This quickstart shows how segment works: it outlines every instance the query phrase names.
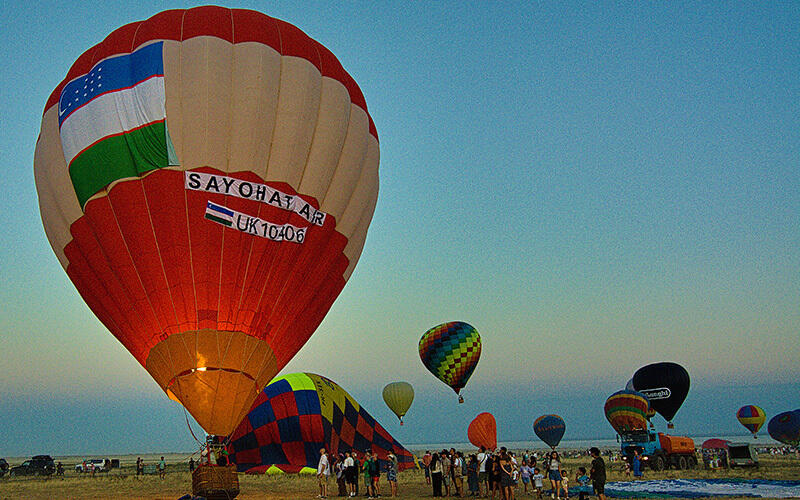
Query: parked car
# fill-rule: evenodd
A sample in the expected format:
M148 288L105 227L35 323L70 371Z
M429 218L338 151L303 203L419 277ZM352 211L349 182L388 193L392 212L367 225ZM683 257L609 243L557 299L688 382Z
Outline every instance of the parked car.
M52 475L55 471L55 464L53 459L48 455L37 455L17 466L9 468L9 476L34 475Z
M110 461L106 459L86 459L81 463L75 464L75 472L80 473L92 472L93 469L95 473L96 472L108 472L111 467Z
M758 468L759 466L758 454L755 445L748 443L730 443L728 447L729 463L731 468L740 467L753 467Z
M0 477L4 476L7 472L9 468L9 466L6 460L2 458L0 458Z

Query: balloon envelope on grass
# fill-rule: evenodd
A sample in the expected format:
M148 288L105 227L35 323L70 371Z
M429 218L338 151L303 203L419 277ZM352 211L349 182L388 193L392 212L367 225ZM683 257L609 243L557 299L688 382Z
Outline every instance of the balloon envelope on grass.
M385 461L389 452L393 452L398 459L400 470L416 467L416 458L389 434L372 416L341 387L327 378L312 373L297 373L275 378L258 396L249 413L232 434L228 448L231 460L239 472L260 473L286 472L295 473L302 472L315 473L319 460L319 450L324 447L329 453L336 454L355 450L360 454L368 450L377 454L380 460Z

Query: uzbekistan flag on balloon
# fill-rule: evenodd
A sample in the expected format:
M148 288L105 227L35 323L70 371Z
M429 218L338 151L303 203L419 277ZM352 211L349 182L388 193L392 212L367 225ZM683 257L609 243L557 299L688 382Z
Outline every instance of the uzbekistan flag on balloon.
M63 87L59 101L59 126L64 155L79 203L83 207L89 198L115 180L139 176L148 171L177 163L166 128L165 87L164 83L163 42L156 42L129 53L111 57L98 63L87 73L76 78Z

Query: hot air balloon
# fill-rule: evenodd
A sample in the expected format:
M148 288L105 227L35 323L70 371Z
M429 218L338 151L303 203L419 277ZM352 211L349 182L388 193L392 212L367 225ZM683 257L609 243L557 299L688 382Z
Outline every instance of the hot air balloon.
M468 427L467 433L470 443L479 448L482 447L491 450L497 449L497 430L496 421L493 415L487 412L484 412L477 415L471 422Z
M648 365L637 370L632 379L633 388L647 397L651 408L663 416L668 422L668 428L673 428L672 420L688 394L690 383L689 373L681 366L671 362L661 362Z
M388 407L397 415L400 421L400 425L403 425L403 416L405 415L412 403L414 398L414 391L412 385L406 382L394 382L385 386L383 390L383 398Z
M240 422L263 387L289 361L315 331L350 276L360 256L377 199L379 154L377 134L358 86L330 51L290 24L253 11L209 6L182 10L170 10L120 28L80 56L47 101L35 153L34 171L43 226L54 252L87 305L168 394L179 400L209 434L228 435Z
M792 411L786 411L775 416L768 422L768 433L773 439L793 447L800 447L800 409Z
M737 417L738 421L752 433L754 438L757 438L757 433L765 421L766 417L764 410L758 406L752 405L747 405L740 408L737 412Z
M533 426L535 434L544 442L553 449L557 447L565 432L565 422L559 415L543 415L536 419Z
M465 385L472 374L478 362L481 351L481 343L480 336L475 328L465 322L449 322L437 326L430 329L423 334L419 342L419 355L426 368L435 376L448 385L458 394ZM463 403L463 397L459 396L459 403Z
M655 427L654 426L651 420L656 414L656 412L648 402L648 406L646 414L646 417L649 423L651 428ZM625 390L631 391L635 391L633 384L633 380L631 377L626 384Z
M606 400L604 408L606 417L609 422L614 429L619 434L636 430L646 430L648 425L647 412L649 405L646 397L642 394L635 391L623 390L613 394Z
M376 453L384 466L389 451L397 455L399 470L416 467L417 462L413 454L396 441L380 424L341 387L325 377L310 373L296 373L276 378L258 396L248 414L232 434L228 448L230 458L239 472L258 473L316 473L320 448L325 448L334 454L355 450L360 453L366 450Z

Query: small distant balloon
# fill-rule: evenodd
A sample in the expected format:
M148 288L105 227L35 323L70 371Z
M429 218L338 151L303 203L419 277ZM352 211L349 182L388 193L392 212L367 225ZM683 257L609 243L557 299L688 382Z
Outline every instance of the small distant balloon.
M604 409L607 420L618 434L635 430L646 430L648 423L647 413L649 408L649 403L646 397L639 392L627 390L622 390L611 395L606 401Z
M737 418L739 422L753 434L754 440L757 436L757 432L763 425L766 419L766 415L763 409L754 405L747 405L740 408L737 412Z
M534 421L534 432L540 439L553 449L557 447L565 432L565 422L560 416L552 414L541 416Z
M419 355L425 367L435 376L453 389L457 395L464 387L475 369L481 354L481 340L478 331L472 326L463 322L449 322L433 327L424 333L419 342ZM463 403L463 397L459 396L459 403Z
M668 428L673 428L672 420L686 398L690 385L690 378L688 372L681 365L671 362L660 362L645 366L636 371L631 380L634 389L647 397L651 408L663 416L668 423Z
M487 412L484 412L477 415L468 426L467 432L470 443L477 447L483 447L490 450L497 449L497 430L496 421L493 415Z
M800 444L800 409L797 410L784 412L773 417L768 424L768 433L775 440L797 448Z
M414 390L410 383L402 382L394 382L386 385L383 390L383 398L388 407L396 414L400 421L400 425L403 425L403 418L412 404L414 397Z

